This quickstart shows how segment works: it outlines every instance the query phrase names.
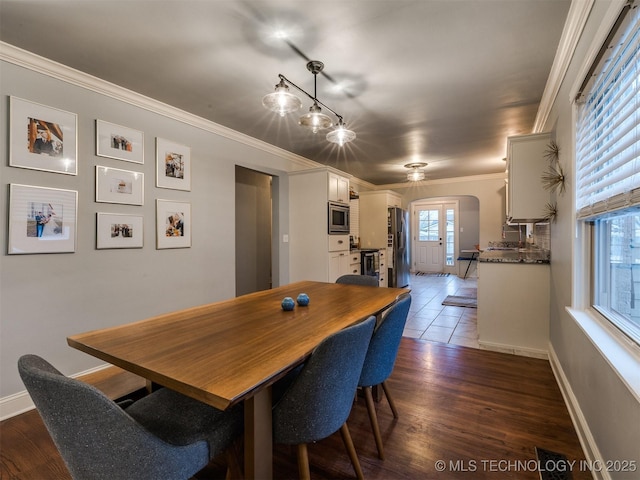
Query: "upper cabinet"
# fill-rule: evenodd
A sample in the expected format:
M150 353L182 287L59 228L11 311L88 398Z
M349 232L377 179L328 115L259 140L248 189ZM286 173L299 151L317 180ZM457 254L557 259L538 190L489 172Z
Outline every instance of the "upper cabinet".
M338 202L348 204L350 199L349 194L349 179L345 177L329 171L328 176L328 197L329 201Z
M359 207L360 205L360 244L361 248L386 248L388 244L388 207L401 207L401 196L393 191L387 190L381 190L379 191L370 191L360 192Z
M544 154L550 142L550 133L545 133L528 135L512 136L507 138L507 161L508 177L506 199L507 220L511 223L532 223L544 221L546 205L549 201L549 192L544 189L541 178L548 165L548 161Z

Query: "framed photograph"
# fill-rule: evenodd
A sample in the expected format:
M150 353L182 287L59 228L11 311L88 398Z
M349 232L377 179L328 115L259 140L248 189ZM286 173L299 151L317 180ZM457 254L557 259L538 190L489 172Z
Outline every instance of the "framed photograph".
M144 174L141 172L130 171L96 165L96 202L140 205L144 205Z
M160 138L156 138L156 186L162 188L190 191L191 163L190 148L186 146L177 144Z
M144 136L143 132L100 120L96 120L96 154L99 156L112 158L142 164L144 163Z
M186 248L191 247L191 205L187 202L163 200L157 199L157 220L156 224L157 232L157 249L180 248Z
M120 214L103 213L97 212L97 234L96 249L143 248L143 215Z
M45 187L10 184L9 229L8 254L66 253L75 251L76 240L77 200L77 191L59 189Z
M72 175L77 175L77 115L72 113L35 103L12 96L10 100L10 155L9 166L32 169Z

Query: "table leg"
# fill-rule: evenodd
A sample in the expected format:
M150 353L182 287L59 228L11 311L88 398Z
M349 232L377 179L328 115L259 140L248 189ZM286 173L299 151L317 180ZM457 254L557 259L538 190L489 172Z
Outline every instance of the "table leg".
M475 253L472 253L471 257L469 260L468 265L465 272L463 279L466 279L471 263L474 261L475 257Z
M245 431L245 479L260 479L271 480L273 475L272 468L272 393L270 387L260 391L253 397L244 401Z

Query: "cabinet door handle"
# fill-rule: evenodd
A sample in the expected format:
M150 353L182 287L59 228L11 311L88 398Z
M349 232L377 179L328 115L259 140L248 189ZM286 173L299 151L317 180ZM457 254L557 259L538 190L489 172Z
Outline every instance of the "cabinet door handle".
M340 244L344 243L344 241L340 240L338 240L337 243Z

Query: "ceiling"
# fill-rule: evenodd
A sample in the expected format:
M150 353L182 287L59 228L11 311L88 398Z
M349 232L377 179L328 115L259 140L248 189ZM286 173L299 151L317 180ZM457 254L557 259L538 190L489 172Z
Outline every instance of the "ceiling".
M314 2L295 0L0 0L0 40L111 82L326 165L332 166L376 185L407 181L405 163L426 162L427 180L503 172L507 135L531 133L571 1L567 0L319 0ZM326 142L324 133L313 134L296 123L312 102L301 94L302 110L283 118L264 109L260 99L273 90L280 73L313 95L313 75L306 69L307 60L321 60L326 66L317 79L317 98L345 118L346 125L357 133L357 140L342 147Z

